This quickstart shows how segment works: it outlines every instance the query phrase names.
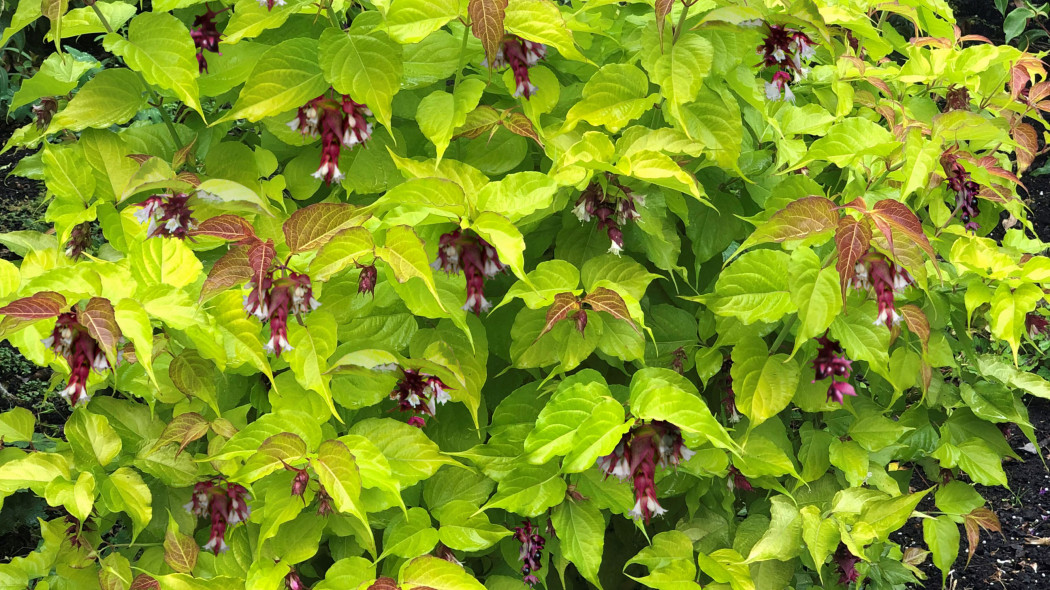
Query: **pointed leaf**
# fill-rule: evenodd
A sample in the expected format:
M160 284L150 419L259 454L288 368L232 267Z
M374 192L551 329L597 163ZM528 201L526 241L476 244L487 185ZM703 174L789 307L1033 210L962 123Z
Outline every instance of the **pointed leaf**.
M471 24L471 32L482 44L489 64L494 63L495 56L499 52L504 36L504 23L507 0L470 0L467 11Z
M584 297L582 302L590 306L593 310L608 313L616 318L627 322L637 331L639 331L631 317L626 304L622 296L615 291L604 287L598 287Z
M500 121L501 125L508 130L517 135L534 140L540 147L543 147L543 143L536 131L532 122L527 116L519 112L506 113Z
M283 226L286 243L293 253L297 253L315 250L321 247L336 234L348 228L360 226L371 217L370 209L342 203L317 203L298 210L290 216Z
M567 318L570 314L581 310L581 303L579 299L571 293L558 293L554 298L554 303L547 309L545 324L537 339L537 340L552 329L558 322Z
M250 246L238 244L231 247L227 253L217 260L209 272L201 290L200 301L206 301L215 295L232 287L250 280L254 276L247 256Z
M366 34L347 33L337 28L328 28L320 36L320 51L318 58L322 71L336 92L352 96L354 100L365 104L372 110L383 125L389 128L392 111L391 103L393 96L399 91L402 68L402 48L383 32L373 31Z
M30 296L18 299L0 308L0 315L15 319L32 321L56 317L62 313L67 307L66 298L60 294L52 291L41 291Z
M239 215L225 214L202 221L189 235L193 236L202 235L215 237L229 241L238 242L256 237L254 229L248 221Z
M848 287L852 281L855 274L855 267L860 258L866 254L870 246L872 234L870 227L865 219L858 220L848 216L844 216L839 221L835 236L835 241L838 254L836 268L840 276L840 284L844 306Z
M402 225L390 228L387 233L384 247L376 248L376 256L386 262L391 268L398 282L404 283L413 278L420 278L424 283L431 294L439 304L441 300L436 288L433 276L433 270L429 264L423 243L413 229L407 226Z
M758 244L769 242L780 242L813 238L832 231L839 225L839 214L833 201L821 196L809 196L794 201L776 213L754 231L738 249L736 253L742 253L745 249Z
M936 256L922 228L921 222L913 212L907 206L900 202L892 199L885 199L877 202L870 213L871 218L886 238L892 249L893 245L892 229L896 229L902 232L913 242L921 247L932 260L936 261Z
M200 549L195 540L191 537L180 532L178 524L169 513L169 522L163 543L164 553L164 561L175 571L181 573L189 573L195 568Z
M310 265L310 275L314 281L326 281L336 274L363 259L367 261L372 258L374 251L374 245L371 232L362 227L354 227L342 231L336 234L320 248Z
M329 86L318 63L318 40L298 37L274 45L259 58L243 87L232 109L215 123L243 118L253 122L298 108L327 90Z
M122 335L120 328L117 323L113 306L108 299L93 297L77 315L78 322L85 327L89 333L101 346L112 366L116 364L116 346Z
M924 352L928 352L928 348L931 332L930 324L928 319L921 309L916 306L911 304L898 306L897 310L904 319L909 330L919 338Z
M165 428L156 444L155 448L174 442L179 443L179 448L177 454L182 452L188 444L204 436L210 428L210 422L199 414L192 411L176 416Z

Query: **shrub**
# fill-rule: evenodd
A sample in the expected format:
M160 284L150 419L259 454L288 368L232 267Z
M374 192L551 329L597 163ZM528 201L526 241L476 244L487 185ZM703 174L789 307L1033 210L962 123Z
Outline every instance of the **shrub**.
M1028 118L1047 108L1050 84L1037 57L959 35L944 3L907 1L895 4L638 2L519 0L374 0L367 3L241 0L232 6L155 0L148 12L126 2L21 1L4 38L45 17L57 49L20 91L38 101L35 122L17 131L8 146L39 148L16 171L47 183L49 233L15 232L0 237L22 260L0 263L1 334L29 359L64 376L55 393L74 407L61 439L35 434L33 414L17 409L0 415L2 495L27 489L50 504L37 550L0 567L0 587L122 589L476 588L620 586L625 576L651 588L901 587L915 578L924 555L889 538L912 517L919 517L933 562L945 575L958 556L962 524L972 553L980 530L999 526L972 484L1007 485L1001 460L1015 455L997 426L1013 423L1034 438L1020 393L1050 397L1048 382L1015 368L1020 349L1047 327L1040 303L1050 272L1015 190L1043 143ZM102 33L91 59L64 54L64 38ZM912 488L917 469L936 486ZM1013 229L997 230L1001 214L1016 220Z

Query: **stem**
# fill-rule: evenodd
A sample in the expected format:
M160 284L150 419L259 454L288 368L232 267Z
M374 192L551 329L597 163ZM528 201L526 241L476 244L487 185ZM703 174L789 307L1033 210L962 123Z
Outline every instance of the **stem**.
M770 349L770 353L775 354L792 328L797 321L798 317L797 315L792 315L786 320L783 328L777 337Z
M672 46L677 42L684 27L688 15L689 9L694 2L687 2L683 1L683 9L680 15L678 22L673 31Z
M464 23L464 30L461 43L459 59L457 67L456 76L453 87L453 93L462 79L463 75L462 72L465 65L466 53L466 49L469 38L470 31L470 27Z
M170 117L166 111L162 108L161 98L140 72L134 70L129 68L130 71L134 72L142 84L149 92L161 117L173 139L176 149L181 146L181 141ZM91 2L91 7L108 33L116 33L105 16L97 6L97 2Z

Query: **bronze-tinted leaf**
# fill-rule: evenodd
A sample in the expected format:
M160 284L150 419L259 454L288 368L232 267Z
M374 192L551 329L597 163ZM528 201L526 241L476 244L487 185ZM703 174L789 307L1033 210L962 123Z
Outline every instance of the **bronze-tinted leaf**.
M1018 172L1023 172L1029 168L1036 155L1038 148L1038 135L1033 127L1026 123L1019 123L1012 131L1013 138L1017 144L1017 148L1015 152L1017 160Z
M30 296L15 300L0 308L0 315L19 319L32 321L56 317L67 307L65 297L54 291L41 291Z
M197 136L193 136L195 137L186 145L178 149L174 154L172 164L172 169L177 170L185 163L186 163L193 151L193 149L197 140Z
M220 417L211 422L211 429L218 435L228 439L233 437L239 430L229 420Z
M489 131L493 130L500 122L501 117L499 111L488 105L480 105L467 115L466 121L463 125L456 129L453 138L466 137L470 139L474 139Z
M252 268L248 260L248 252L250 247L246 245L233 245L229 251L216 261L202 287L200 298L202 302L219 293L251 279L253 275Z
M188 412L175 417L165 428L155 446L158 448L169 443L179 443L179 448L176 455L180 454L188 444L204 436L210 427L208 420L198 413Z
M133 580L128 590L160 590L159 582L151 576L144 574L138 574Z
M908 304L897 307L897 310L904 319L909 330L919 338L924 352L928 352L928 346L931 333L931 329L928 319L923 311L915 305Z
M505 13L509 0L470 0L468 7L468 15L470 19L472 34L481 42L491 69L504 37L504 25Z
M892 252L894 247L892 230L896 229L902 232L911 240L922 248L933 261L937 258L928 239L923 232L921 223L917 216L904 204L892 199L885 199L877 202L870 212L870 216L872 220L886 238Z
M163 544L164 554L164 561L174 570L179 573L190 573L195 567L200 549L193 537L179 532L172 519L166 532Z
M90 335L96 340L112 364L116 362L116 345L121 336L121 331L116 321L114 308L108 299L93 297L77 315L79 323L85 327Z
M966 533L968 544L967 566L974 554L978 545L980 533L980 528L989 531L1001 532L1001 526L998 518L993 511L984 507L980 507L975 509L964 517L964 526Z
M51 33L54 39L56 49L61 50L60 45L62 37L62 18L66 14L68 7L68 0L42 0L40 5L41 9L41 14L49 20L51 24Z
M255 231L251 224L241 216L230 214L225 214L201 221L197 228L190 232L191 236L203 235L215 237L229 241L237 242L255 237Z
M269 271L276 253L273 240L271 239L264 242L260 241L253 243L249 246L246 254L249 266L251 270L251 280L256 284L262 284Z
M576 296L571 293L559 293L555 295L554 302L548 310L546 317L545 326L537 338L537 340L552 329L557 322L566 319L572 312L579 311L582 307L581 302Z
M830 232L837 227L840 215L834 202L822 196L809 196L794 201L773 215L765 222L758 226L737 251L741 253L746 249L757 244L772 242L778 243L790 240L799 240L817 236L825 232Z
M292 253L296 253L315 250L319 248L337 233L351 227L360 226L371 217L370 209L343 203L317 203L300 209L291 215L283 226L286 242Z
M663 49L663 40L667 17L670 13L673 7L675 0L656 0L655 5L655 11L656 23L658 34L661 44L661 49Z
M385 577L381 577L368 587L368 590L398 590L399 588L397 582L393 578Z
M543 143L536 132L531 120L526 116L519 112L505 113L505 117L501 120L501 124L507 129L513 133L526 138L532 139L542 147Z
M604 287L597 287L583 299L583 302L590 306L592 310L608 313L618 319L623 320L629 323L635 331L639 331L632 319L628 309L621 295L615 291Z
M872 231L866 219L862 218L858 220L846 215L839 220L835 236L835 240L838 256L836 268L840 275L840 283L844 304L847 293L847 288L855 274L855 267L860 258L866 254L870 246Z

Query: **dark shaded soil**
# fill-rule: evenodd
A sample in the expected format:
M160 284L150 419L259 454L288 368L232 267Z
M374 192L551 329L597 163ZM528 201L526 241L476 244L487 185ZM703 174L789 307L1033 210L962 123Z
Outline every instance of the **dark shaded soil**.
M0 156L0 233L23 230L46 231L47 225L42 222L44 208L42 204L43 187L40 182L11 175L11 171L26 154L24 151L10 150ZM0 147L4 144L16 128L15 124L7 123L0 126ZM10 260L18 258L5 247L0 244L0 258Z
M954 590L981 590L999 588L1006 590L1050 588L1050 475L1040 457L1022 448L1029 442L1015 427L1007 436L1011 446L1025 461L1006 461L1004 467L1011 489L975 486L987 502L987 506L997 514L1002 527L1002 534L982 532L978 547L970 563L966 566L967 540L963 531L959 558L948 576L947 587ZM1026 402L1044 459L1048 457L1050 441L1050 401L1030 397ZM922 522L913 518L905 527L891 536L904 547L926 548L922 532ZM941 589L941 574L929 559L918 567L928 575L924 590L937 590ZM912 486L917 489L924 489L935 483L926 481L918 473L913 477ZM934 510L932 494L917 507L919 511Z

